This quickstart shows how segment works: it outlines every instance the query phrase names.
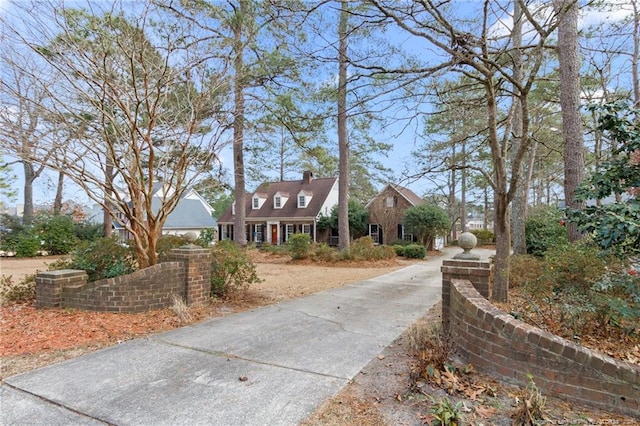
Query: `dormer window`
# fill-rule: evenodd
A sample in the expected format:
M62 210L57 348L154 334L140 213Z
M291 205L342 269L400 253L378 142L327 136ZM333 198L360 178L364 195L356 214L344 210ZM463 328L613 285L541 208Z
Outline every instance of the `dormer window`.
M266 200L266 195L264 194L257 193L253 195L252 200L252 209L255 210L260 209L263 205Z
M298 208L306 208L309 204L310 203L313 196L313 194L309 191L301 191L297 196L297 200L298 200L297 204Z
M282 209L287 202L289 195L289 193L277 191L273 196L273 203L274 209Z

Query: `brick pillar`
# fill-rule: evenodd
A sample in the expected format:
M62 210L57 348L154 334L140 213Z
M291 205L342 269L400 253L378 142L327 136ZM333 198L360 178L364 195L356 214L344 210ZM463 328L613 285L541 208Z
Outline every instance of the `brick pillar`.
M85 271L66 269L64 270L38 272L36 276L36 308L42 308L59 307L61 303L62 288L66 287L81 287L87 283L88 277Z
M191 305L207 301L210 295L211 283L211 269L212 255L210 250L196 246L188 245L175 249L171 250L170 259L176 261L182 262L184 266L184 292L183 296L187 305Z
M489 299L492 291L492 282L493 264L489 262L462 260L455 260L444 260L441 269L443 278L442 287L442 323L444 329L448 329L450 320L449 309L450 311L450 297L451 281L454 279L461 279L470 281L477 291L484 297Z

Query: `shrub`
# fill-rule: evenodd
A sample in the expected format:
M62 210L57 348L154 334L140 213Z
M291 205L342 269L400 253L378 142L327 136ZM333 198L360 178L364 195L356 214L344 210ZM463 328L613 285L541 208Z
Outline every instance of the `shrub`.
M212 228L206 228L201 230L197 240L196 240L195 244L202 246L204 248L210 247L215 240L216 234L216 230Z
M213 257L211 268L211 297L223 296L227 296L234 292L245 289L252 283L257 283L261 281L257 275L256 267L246 250L229 240L222 240L211 249Z
M137 269L134 254L132 248L128 245L124 245L115 237L101 238L91 242L85 242L80 244L73 253L68 263L63 266L67 268L84 270L88 275L88 281L93 282L104 278L108 278L128 274L133 272Z
M539 279L544 273L543 260L531 255L518 255L509 257L509 283L510 287L514 287L527 286L530 290L536 284L538 283Z
M75 225L71 217L67 215L57 215L53 216L45 215L38 218L38 222L34 227L43 242L42 248L52 255L57 255L66 254L74 249L78 242L75 231Z
M259 248L260 251L263 251L268 253L277 254L284 254L289 255L290 253L290 249L291 248L286 245L276 245L266 242L264 242Z
M329 244L321 243L313 246L313 256L314 260L326 262L335 262L338 258L338 254L336 250L328 245Z
M531 210L525 222L525 234L527 253L537 256L543 256L547 250L553 247L567 244L567 233L563 224L563 214L559 209L552 207L544 207L540 206Z
M85 223L75 223L74 226L74 232L79 241L93 241L99 238L104 237L104 230L102 224Z
M426 255L426 249L423 245L417 244L412 244L405 246L403 251L403 255L408 258L423 259Z
M395 239L397 240L393 240L389 245L394 246L406 246L413 243L411 241L403 239Z
M552 320L546 322L549 331L565 337L573 337L597 328L600 335L608 335L615 331L621 330L625 333L634 333L640 321L640 278L633 269L625 269L625 264L620 260L604 254L598 247L588 242L582 242L569 245L550 248L542 259L531 256L522 256L512 257L510 261L510 280L512 285L526 285L525 290L529 296L528 303L535 314Z
M349 252L347 256L349 259L358 260L376 260L389 259L395 257L396 255L395 251L390 246L376 246L371 237L367 236L356 239L351 243Z
M0 249L5 251L16 252L17 250L19 236L22 234L25 229L20 218L19 217L3 214L0 217L0 222L4 227L0 234Z
M482 229L475 229L470 231L472 234L476 236L479 245L485 245L495 243L495 237L494 233L490 230Z
M405 245L402 245L394 244L392 247L397 256L404 256Z
M17 239L16 250L16 257L36 257L41 249L41 241L39 236L31 230L29 230L20 234Z
M597 279L602 276L607 269L613 267L617 262L614 258L603 256L600 250L593 244L588 241L582 241L576 243L552 247L546 253L544 261L544 266L542 278L548 280L557 289L575 289L580 291L588 290Z
M301 233L296 233L291 236L288 241L288 245L291 255L292 259L308 259L311 255L311 237L309 234Z
M17 303L30 302L34 300L36 296L35 275L27 275L24 279L17 283L14 283L11 276L6 276L2 275L0 278L0 304L4 305L8 303Z
M418 322L410 328L405 337L405 341L409 349L417 355L419 363L418 368L425 379L433 376L433 371L444 371L450 359L454 355L456 344L455 337L449 332L443 329L441 324L427 324L422 322Z
M179 247L185 245L185 241L182 236L170 235L163 235L157 240L156 251L158 255L159 262L166 261L168 257L171 250Z

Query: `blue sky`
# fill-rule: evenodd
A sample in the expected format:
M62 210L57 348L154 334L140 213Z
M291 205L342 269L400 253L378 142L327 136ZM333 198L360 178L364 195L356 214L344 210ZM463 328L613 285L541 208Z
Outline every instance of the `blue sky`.
M411 163L411 152L415 147L416 129L416 123L403 130L401 124L385 129L381 137L393 144L393 149L386 158L380 159L383 163L396 170L402 170ZM57 179L57 174L53 172L45 172L34 184L34 202L37 204L51 201L55 192L55 186ZM615 14L598 12L583 14L583 23L591 25L606 20L618 20L628 11ZM65 186L65 199L71 199L83 202L90 203L85 194L70 183ZM405 181L399 183L409 186L419 195L423 195L431 185L426 179L412 183ZM14 166L14 173L18 178L15 184L19 192L15 203L21 203L23 183L21 165ZM422 49L424 54L429 54L422 46L416 44L405 36L400 40L406 40L406 47L413 50ZM221 153L223 163L230 166L232 162L230 149L226 149ZM502 21L505 27L510 26L510 17L505 17ZM7 6L7 0L0 0L0 9ZM478 2L468 1L460 1L461 6L466 3L470 4ZM11 160L5 156L4 161Z

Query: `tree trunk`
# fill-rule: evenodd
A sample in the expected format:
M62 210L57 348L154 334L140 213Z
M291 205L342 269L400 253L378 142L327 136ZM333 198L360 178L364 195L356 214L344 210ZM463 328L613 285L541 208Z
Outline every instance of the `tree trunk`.
M245 0L239 0L239 10L235 18L234 29L234 67L235 71L234 88L234 111L233 134L234 182L235 186L234 191L235 204L234 235L235 242L242 246L247 246L246 227L245 179L244 166L244 116L245 112L244 97L244 61L243 57L244 49L242 37L243 29L243 19L246 8Z
M464 140L462 143L461 151L463 166L461 172L461 208L460 212L461 224L461 231L466 233L467 229L467 220L466 197L466 176L467 172L466 167L466 143Z
M505 154L501 148L497 131L497 99L493 82L489 77L484 81L487 100L487 108L489 140L494 168L494 232L496 240L495 272L493 290L491 298L496 301L505 303L508 299L509 277L508 264L508 257L510 253L510 232L508 216L509 201L507 187L507 178Z
M348 140L346 96L347 92L347 48L348 0L342 0L339 21L338 35L339 41L338 107L337 125L338 129L339 159L338 228L339 234L339 250L347 250L350 246L350 238L348 216L349 160L349 145Z
M107 163L105 169L105 189L109 189L105 191L103 213L103 230L104 236L108 238L112 236L113 228L113 221L111 205L110 199L112 195L111 190L113 187L114 168L109 159L107 159Z
M24 170L24 176L25 180L24 185L23 225L30 225L33 221L34 214L33 193L33 183L36 178L36 174L32 163L28 161L23 160L22 162Z
M496 191L494 195L495 216L494 227L494 233L496 240L496 254L494 260L495 273L493 291L491 297L492 300L500 302L508 302L509 277L508 260L510 253L510 229L509 225L507 196L506 192L502 192Z
M640 12L638 9L638 2L634 0L631 3L633 10L633 26L634 30L633 41L634 45L632 57L632 81L634 97L634 103L636 108L640 108L640 85L639 76L640 48Z
M519 179L514 195L514 199L511 206L512 212L510 220L511 232L511 238L514 254L526 254L525 222L527 210L527 197L528 187L525 179ZM512 34L513 50L512 56L513 60L513 77L515 81L522 82L522 54L521 50L522 40L522 22L523 12L519 1L514 1L514 26ZM514 117L512 121L512 130L511 159L513 162L522 143L523 134L521 97L518 88L513 86L514 93L512 99L512 105ZM523 176L524 168L521 162L518 168L513 170Z
M61 211L62 207L63 197L64 175L63 171L59 171L58 176L58 180L56 189L56 193L53 206L53 215L59 215Z
M558 28L558 50L560 77L560 103L562 112L563 130L563 137L565 141L564 158L564 190L566 207L580 209L584 207L583 203L576 202L574 198L575 191L584 178L584 166L583 137L580 110L580 82L578 48L578 21L579 13L578 2L574 0L554 0L554 6L559 12L559 17L562 21ZM569 241L578 241L582 236L574 224L568 224L567 228Z
M456 145L456 141L454 140L451 147L451 155L449 193L449 203L448 210L450 215L451 221L451 237L454 241L458 239L456 213L456 197L455 193L456 189Z

